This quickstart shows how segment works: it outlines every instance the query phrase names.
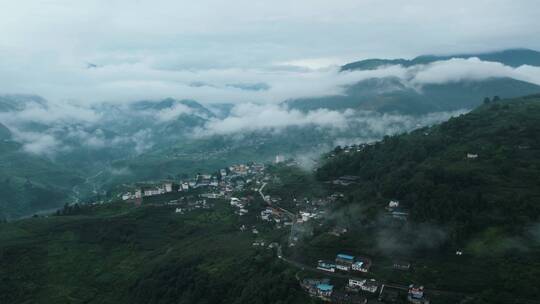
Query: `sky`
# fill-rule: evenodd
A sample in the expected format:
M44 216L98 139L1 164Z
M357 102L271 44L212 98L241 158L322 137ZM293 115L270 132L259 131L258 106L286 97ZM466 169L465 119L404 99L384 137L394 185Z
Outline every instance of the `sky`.
M170 97L195 99L204 102L279 102L287 99L337 93L340 87L366 75L338 75L336 66L352 61L375 57L413 57L417 55L486 51L518 47L540 50L540 23L538 2L534 0L509 1L505 0L448 1L414 0L403 1L365 0L336 0L262 1L250 0L220 1L216 0L184 1L109 0L105 1L36 0L0 1L0 94L37 94L55 102L87 104L106 101L117 102ZM521 71L520 77L536 77L536 71ZM483 75L481 70L466 75ZM497 67L499 72L508 67ZM509 69L505 73L516 73Z

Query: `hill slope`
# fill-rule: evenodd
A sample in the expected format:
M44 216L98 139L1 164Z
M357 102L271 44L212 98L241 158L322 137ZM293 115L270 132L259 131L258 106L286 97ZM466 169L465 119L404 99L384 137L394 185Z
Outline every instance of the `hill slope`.
M359 175L359 186L351 191L357 201L377 201L382 205L393 199L399 199L405 207L410 209L412 219L418 222L435 222L453 227L458 241L475 232L491 227L506 227L510 230L517 231L540 219L540 118L540 95L486 104L470 113L433 127L420 129L408 134L386 138L381 142L367 147L361 152L350 154L339 154L317 170L318 179L327 180L344 175Z
M424 55L416 57L410 60L404 59L370 59L358 61L346 64L342 68L343 71L352 70L370 70L378 68L385 65L402 65L407 67L419 64L426 64L442 60L447 60L453 58L469 58L476 57L484 61L498 62L510 66L515 67L525 65L540 66L540 52L527 49L509 49L495 52L468 54L461 54L441 56L431 55Z
M288 106L305 111L323 108L336 109L344 109L351 108L384 112L396 112L410 114L422 114L434 111L450 111L465 108L473 108L481 104L484 97L499 96L503 98L510 98L539 93L540 85L506 77L489 78L477 80L469 80L465 79L438 84L424 84L420 89L403 79L391 76L375 76L346 87L343 95L336 95L317 98L307 98L287 101ZM342 72L374 70L388 66L397 65L413 69L409 71L413 75L417 72L414 68L421 70L424 65L439 61L444 61L455 58L466 59L476 57L483 61L497 62L510 67L515 67L523 65L540 66L540 52L524 49L516 49L490 53L470 54L462 54L443 56L426 55L417 57L411 60L401 59L369 59L347 64L340 68Z

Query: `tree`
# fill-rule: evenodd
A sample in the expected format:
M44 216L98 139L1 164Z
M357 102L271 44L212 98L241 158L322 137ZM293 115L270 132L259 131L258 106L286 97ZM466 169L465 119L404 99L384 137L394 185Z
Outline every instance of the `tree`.
M487 104L491 103L491 101L489 97L485 97L483 101L483 104Z

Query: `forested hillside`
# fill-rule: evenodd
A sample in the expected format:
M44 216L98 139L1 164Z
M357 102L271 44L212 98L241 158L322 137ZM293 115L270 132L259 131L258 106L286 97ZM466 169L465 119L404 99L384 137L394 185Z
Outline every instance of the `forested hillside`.
M503 227L510 231L518 232L539 220L540 210L540 125L540 95L535 95L517 99L488 102L470 113L451 119L445 123L428 128L419 129L408 134L389 137L356 153L341 153L338 146L333 155L317 172L319 180L331 180L342 175L357 175L360 183L350 189L351 201L378 202L381 206L396 198L409 210L411 218L417 222L433 222L452 226L455 240L461 240L473 233L492 226Z

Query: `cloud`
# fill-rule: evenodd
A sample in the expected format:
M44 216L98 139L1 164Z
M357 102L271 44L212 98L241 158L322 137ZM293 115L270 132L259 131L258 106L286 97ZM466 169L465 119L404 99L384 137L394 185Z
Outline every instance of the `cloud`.
M232 109L230 115L222 119L214 118L208 121L203 127L198 129L196 133L198 136L221 135L261 131L275 131L290 127L315 127L333 130L337 141L349 141L355 138L361 139L361 141L352 143L366 142L380 138L385 135L395 134L423 126L430 125L444 121L452 117L467 113L467 109L445 112L435 112L420 116L393 114L382 114L377 112L353 110L337 111L324 109L302 112L282 105L268 104L239 104ZM349 130L354 135L348 134L347 140L339 137Z
M193 110L187 106L182 104L175 104L172 108L168 109L163 109L157 112L156 117L157 117L159 121L164 122L172 121L173 120L184 114L189 114L193 113Z
M23 150L29 153L39 155L54 156L61 148L61 142L52 135L33 132L15 132L15 138L23 144Z
M526 65L515 68L510 67L497 62L482 61L477 58L461 59L454 58L446 61L439 61L426 65L411 67L408 72L412 74L412 78L410 82L421 85L428 84L442 84L452 82L458 82L463 80L478 81L490 78L495 78L508 77L540 85L540 68Z
M242 132L248 132L264 130L274 130L289 127L294 127L315 126L329 128L345 128L347 125L347 117L351 115L351 111L340 112L323 109L311 111L304 113L300 111L288 109L284 106L271 104L266 105L250 104L241 104L233 108L229 116L223 119L211 119L198 134L202 135L217 134L221 135Z
M169 97L194 99L203 102L277 102L293 98L338 94L341 86L362 79L362 73L341 74L333 67L354 60L376 57L408 57L424 53L472 52L517 47L539 48L540 22L537 17L537 1L525 0L518 5L509 0L471 2L462 0L445 3L423 0L393 2L369 0L365 1L345 0L330 3L326 1L277 1L272 2L240 0L227 4L217 0L205 0L201 2L153 1L99 0L86 3L61 0L46 2L24 0L3 4L0 14L0 93L35 93L53 101L75 100L83 105L105 101L116 102ZM269 90L249 91L229 84L251 84L266 83ZM199 88L192 83L208 83ZM96 67L87 69L89 62ZM529 73L524 68L520 73ZM418 81L427 81L423 76Z

